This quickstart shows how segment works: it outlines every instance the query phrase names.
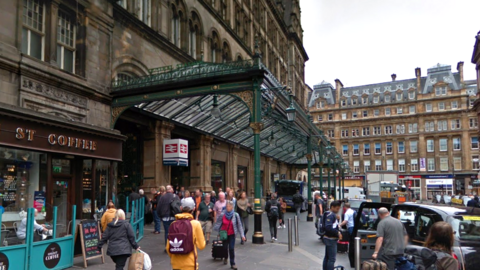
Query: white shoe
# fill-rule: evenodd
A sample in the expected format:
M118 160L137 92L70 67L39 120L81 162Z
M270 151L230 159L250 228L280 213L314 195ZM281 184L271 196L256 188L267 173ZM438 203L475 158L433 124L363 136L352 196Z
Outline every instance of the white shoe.
M273 243L275 240L275 238L273 236L271 242Z
M275 238L274 237L274 241L277 241L279 239Z
M284 224L283 226L284 230L286 227Z
M283 228L282 225L280 225L276 228L280 229Z

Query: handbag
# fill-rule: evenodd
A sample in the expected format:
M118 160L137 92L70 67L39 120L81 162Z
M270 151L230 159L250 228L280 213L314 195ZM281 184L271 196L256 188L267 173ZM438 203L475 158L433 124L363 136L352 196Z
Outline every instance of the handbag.
M135 251L131 256L129 260L128 269L129 270L143 270L144 268L144 253L138 252L140 251Z
M253 215L254 213L252 207L247 207L246 211L249 215Z
M228 228L227 226L227 230L220 230L219 233L220 241L226 241L228 238L228 229L229 229L231 224L233 223L231 222L230 221Z

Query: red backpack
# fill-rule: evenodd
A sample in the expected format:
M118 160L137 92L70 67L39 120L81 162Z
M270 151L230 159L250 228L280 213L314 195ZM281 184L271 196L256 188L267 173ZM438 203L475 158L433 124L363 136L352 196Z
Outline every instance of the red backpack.
M169 230L168 237L169 245L170 243L169 252L172 254L188 254L194 251L193 230L190 219L178 219L170 225Z

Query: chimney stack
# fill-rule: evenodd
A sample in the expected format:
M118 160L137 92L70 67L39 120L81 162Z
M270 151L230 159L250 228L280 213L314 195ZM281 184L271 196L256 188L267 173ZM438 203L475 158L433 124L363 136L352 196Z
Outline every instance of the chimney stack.
M460 61L457 65L457 69L459 73L460 78L460 82L463 86L464 82L464 71L463 73L464 62Z
M335 87L336 97L336 101L335 99L336 106L338 106L340 105L341 91L342 87L343 89L343 85L342 83L339 79L335 79Z
M396 74L392 74L391 77L393 82L395 82L396 78Z
M421 68L417 67L415 70L415 74L417 81L417 92L421 93L420 92L421 88Z

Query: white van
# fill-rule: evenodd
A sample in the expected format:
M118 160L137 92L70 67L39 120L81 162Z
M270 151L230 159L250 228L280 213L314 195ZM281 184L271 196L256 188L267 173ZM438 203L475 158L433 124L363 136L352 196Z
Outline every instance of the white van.
M344 198L349 199L347 198L354 199L365 199L366 197L364 193L364 189L360 187L344 187ZM340 193L340 188L337 187L336 198L337 199L341 198Z

